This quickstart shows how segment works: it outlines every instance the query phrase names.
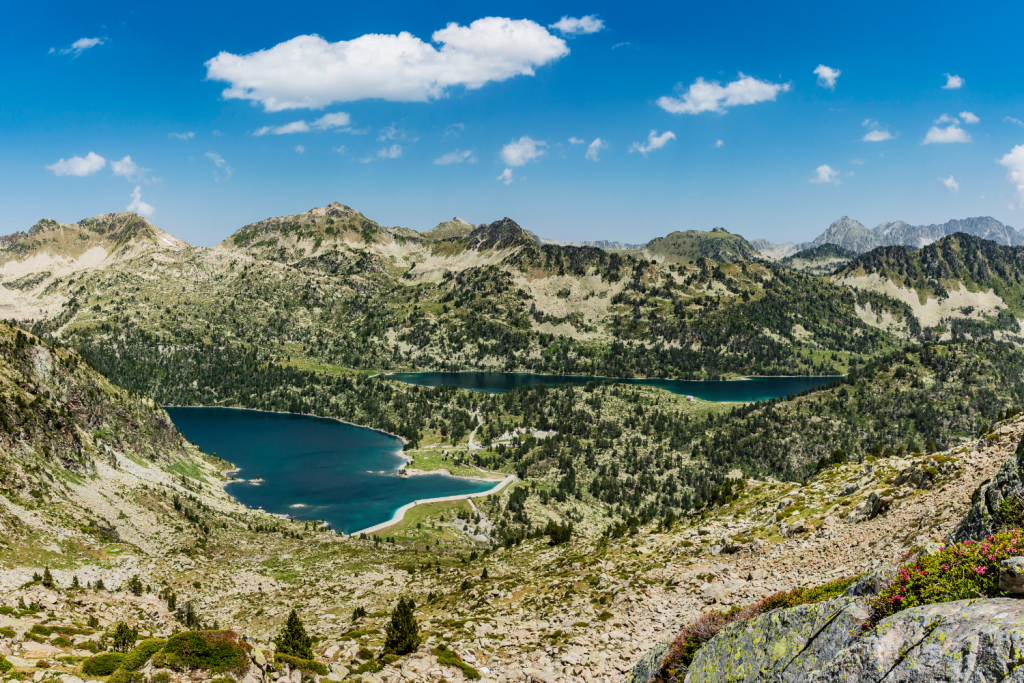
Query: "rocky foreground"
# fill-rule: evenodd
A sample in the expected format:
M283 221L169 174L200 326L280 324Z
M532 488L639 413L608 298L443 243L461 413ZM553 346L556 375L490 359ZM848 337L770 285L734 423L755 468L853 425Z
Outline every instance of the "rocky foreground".
M139 628L139 638L165 638L182 629L180 610L172 611L160 591L170 586L194 605L207 627L234 628L249 649L251 666L230 675L250 682L308 678L376 682L460 680L468 673L437 654L442 644L485 681L611 681L625 678L643 656L701 613L746 604L781 590L814 585L875 569L951 532L970 507L972 495L1013 452L1024 431L1024 422L1017 420L998 425L995 433L970 445L939 454L884 458L831 466L803 486L749 481L739 499L706 515L691 517L667 531L648 525L614 540L577 539L555 548L538 538L509 550L499 549L467 565L454 516L442 510L425 514L420 525L445 532L431 553L320 533L297 541L266 534L237 534L188 557L157 547L150 555L136 551L67 558L67 568L53 571L55 590L33 581L30 566L1 573L0 650L13 667L6 677L84 679L83 664L104 647L111 628L121 622ZM413 595L423 641L417 652L381 666L382 633L390 610L400 595ZM321 672L301 670L275 660L272 637L291 608L298 609L317 641L314 654ZM209 670L161 668L145 661L136 674L154 680L210 680L221 676ZM1002 613L1014 619L1011 603L967 610L963 621L948 627L959 633ZM837 613L852 624L860 617L841 606L813 617L838 627ZM108 589L68 589L76 575L83 586L102 580ZM135 574L144 587L138 596L122 587ZM368 616L353 621L353 606L365 606ZM418 528L408 525L396 537L415 536ZM873 651L885 650L891 641L880 641ZM904 630L919 616L907 614ZM420 563L434 560L437 572ZM116 502L117 489L106 494Z

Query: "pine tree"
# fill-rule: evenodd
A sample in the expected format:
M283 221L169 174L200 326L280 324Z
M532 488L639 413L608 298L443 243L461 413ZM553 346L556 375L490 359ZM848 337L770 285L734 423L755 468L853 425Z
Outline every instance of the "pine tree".
M44 573L42 577L41 582L43 586L50 589L54 588L54 581L51 573L48 567L44 568Z
M74 575L72 580L71 587L71 588L76 589L80 588L80 584L77 575Z
M401 597L391 616L391 620L386 628L386 638L384 648L384 654L404 655L413 652L418 647L420 640L417 623L413 614L414 602Z
M112 640L112 646L115 651L124 653L132 650L138 637L138 631L127 626L124 622L117 624L114 630Z
M308 635L296 611L293 609L290 614L278 637L274 641L276 648L279 653L303 659L313 659L312 640Z

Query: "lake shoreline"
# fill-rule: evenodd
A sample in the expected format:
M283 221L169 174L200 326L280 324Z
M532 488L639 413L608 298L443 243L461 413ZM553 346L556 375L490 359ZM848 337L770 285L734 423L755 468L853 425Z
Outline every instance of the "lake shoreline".
M748 375L719 380L701 379L688 379L668 377L633 377L588 375L568 373L564 374L490 370L432 371L396 371L371 375L367 378L381 377L385 378L405 374L459 374L478 373L519 374L546 377L565 377L594 378L594 381L619 381L624 380L647 381L655 380L685 382L720 382L743 381L782 378L833 378L837 380L847 377L846 375ZM431 385L413 385L435 388ZM402 383L411 384L407 382Z
M484 492L417 500L402 506L396 510L390 520L361 530L355 531L350 534L341 534L348 537L355 537L361 534L369 534L393 526L404 519L405 513L417 505L430 503L463 500L487 496L497 493L519 479L514 475L509 475L498 482L496 486ZM425 475L431 472L424 472Z
M402 449L398 449L395 454L404 461L391 474L402 476L418 476L434 474L455 479L487 483L496 482L496 486L484 492L417 500L401 507L393 513L391 520L348 534L332 528L332 532L343 537L348 537L381 529L401 521L406 511L417 504L474 498L495 493L516 479L515 475L509 475L501 479L454 475L445 469L429 471L408 468L414 459ZM186 405L165 405L161 408L197 408L201 409L218 408L272 414L302 416L330 420L353 427L373 431L398 439L404 446L407 442L404 438L381 429L360 425L337 418L305 413L297 413L265 410L232 406ZM237 504L248 510L295 522L296 518L286 513L277 513L247 505L235 497L227 487L232 484L253 484L256 480L229 477L240 472L242 468L227 460L231 467L220 472L225 479L221 482L221 489ZM259 479L259 484L265 483L263 479Z

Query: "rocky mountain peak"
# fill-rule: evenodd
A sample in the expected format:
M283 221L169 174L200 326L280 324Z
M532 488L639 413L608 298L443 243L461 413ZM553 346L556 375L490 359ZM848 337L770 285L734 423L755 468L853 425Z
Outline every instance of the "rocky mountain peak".
M489 224L482 224L471 232L468 237L469 241L468 248L480 251L490 249L504 249L535 244L535 239L525 230L510 218L507 217Z

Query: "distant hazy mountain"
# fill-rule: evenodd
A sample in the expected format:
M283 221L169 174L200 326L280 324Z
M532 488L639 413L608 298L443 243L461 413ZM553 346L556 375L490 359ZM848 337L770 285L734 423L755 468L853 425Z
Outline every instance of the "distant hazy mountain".
M593 247L605 250L637 250L643 248L645 244L630 244L614 241L605 240L593 241L582 241L574 242L554 240L542 237L537 237L538 241L542 244L552 244L561 246Z
M991 217L975 217L924 226L914 226L903 221L883 222L871 230L849 216L844 216L830 225L828 229L812 241L799 244L788 243L777 245L761 238L750 243L764 256L775 259L781 259L801 251L826 244L835 244L857 253L863 253L880 246L905 246L921 248L952 234L959 232L994 241L1005 246L1015 246L1024 245L1024 234Z

